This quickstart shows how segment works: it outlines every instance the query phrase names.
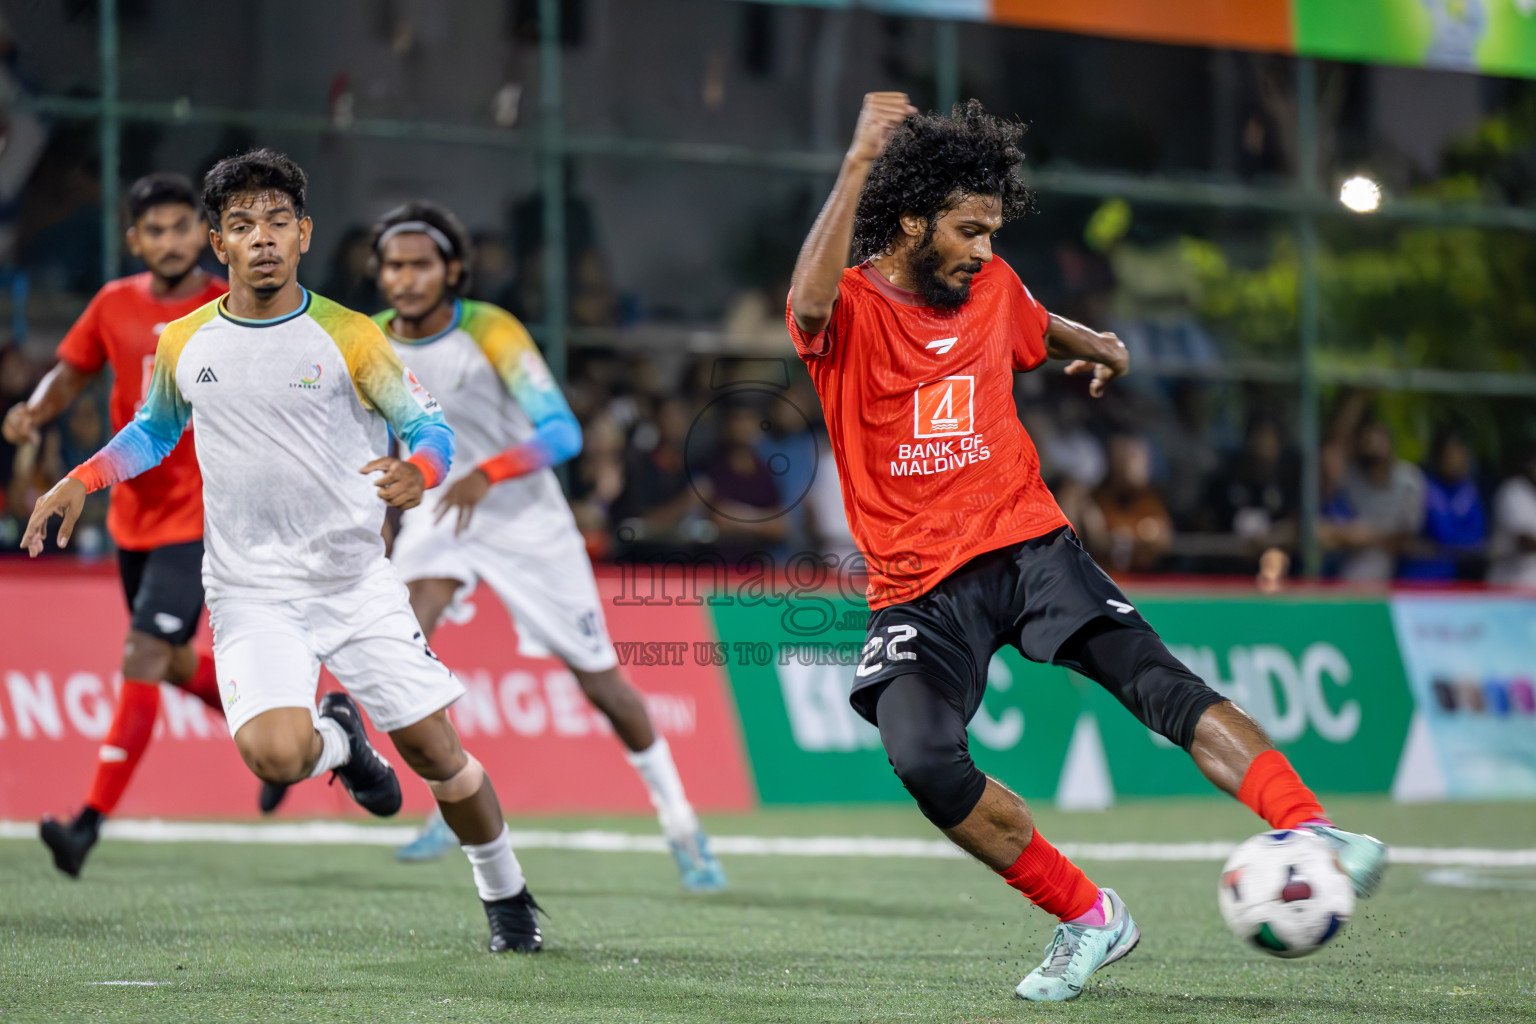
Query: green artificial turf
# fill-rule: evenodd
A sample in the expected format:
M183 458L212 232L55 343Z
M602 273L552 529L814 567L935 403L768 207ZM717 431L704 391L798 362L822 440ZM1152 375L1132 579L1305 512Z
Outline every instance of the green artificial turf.
M943 1022L1106 1021L1522 1021L1536 1018L1536 870L1479 870L1481 881L1505 888L1448 888L1425 881L1426 868L1396 865L1338 942L1310 960L1270 960L1232 940L1215 910L1216 863L1083 863L1095 880L1118 889L1143 929L1142 944L1128 959L1100 974L1075 1003L1041 1006L1014 1001L1012 987L1039 959L1052 924L982 867L963 860L727 856L731 889L711 897L681 894L671 861L662 855L526 850L521 856L535 893L548 910L545 952L529 958L484 953L486 926L461 855L426 865L398 865L387 848L103 842L76 883L57 875L37 841L0 841L0 1020L135 1020ZM1404 846L1536 846L1536 810L1530 805L1395 806L1380 802L1334 800L1335 818ZM1241 839L1260 828L1242 809L1216 800L1134 805L1099 814L1040 813L1040 827L1053 841ZM913 810L830 808L710 819L718 835L933 835ZM652 829L643 818L518 821L516 827ZM155 981L156 986L106 986L105 981Z

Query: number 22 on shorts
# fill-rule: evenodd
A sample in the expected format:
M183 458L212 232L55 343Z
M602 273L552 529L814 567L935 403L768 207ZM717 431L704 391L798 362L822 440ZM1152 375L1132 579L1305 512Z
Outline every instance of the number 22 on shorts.
M883 650L885 661L916 660L916 652L901 649L899 645L914 638L918 632L914 626L907 624L897 624L886 627L887 636L873 635L867 640L856 673L857 677L864 678L874 674L884 667L884 662L879 659Z

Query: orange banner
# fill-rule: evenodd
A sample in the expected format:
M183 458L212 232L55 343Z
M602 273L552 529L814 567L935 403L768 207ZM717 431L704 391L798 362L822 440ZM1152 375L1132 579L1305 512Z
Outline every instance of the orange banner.
M992 0L992 22L1166 43L1284 52L1294 51L1290 0L1120 0Z

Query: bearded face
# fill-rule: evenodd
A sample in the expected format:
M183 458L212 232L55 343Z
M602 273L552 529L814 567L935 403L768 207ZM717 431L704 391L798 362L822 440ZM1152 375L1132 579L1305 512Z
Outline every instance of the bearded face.
M920 239L908 249L907 260L910 277L926 304L941 310L956 310L969 300L972 279L992 257L991 237L1002 224L1000 201L996 196L963 195L956 198L955 204L931 218Z

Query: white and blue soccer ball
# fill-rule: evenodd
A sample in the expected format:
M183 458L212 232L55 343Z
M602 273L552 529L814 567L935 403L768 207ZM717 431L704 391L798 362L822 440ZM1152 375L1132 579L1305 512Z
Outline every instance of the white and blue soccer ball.
M1226 862L1221 874L1217 896L1221 913L1232 933L1240 940L1276 957L1293 958L1311 954L1338 936L1354 910L1353 887L1330 846L1314 834L1300 830L1277 830L1262 833L1241 844Z

